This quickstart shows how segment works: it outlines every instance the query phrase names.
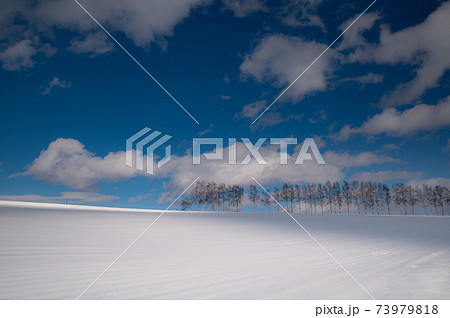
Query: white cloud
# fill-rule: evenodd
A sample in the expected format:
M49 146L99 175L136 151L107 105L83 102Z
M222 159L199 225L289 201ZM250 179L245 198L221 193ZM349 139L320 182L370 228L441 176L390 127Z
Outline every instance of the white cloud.
M127 200L130 202L139 202L153 195L153 193L148 193L146 194L140 194L134 197L131 197Z
M382 113L375 115L364 122L362 126L353 128L348 125L344 126L336 136L337 140L346 140L351 136L356 134L367 135L385 134L393 136L409 136L421 131L430 131L439 129L450 125L450 96L440 101L437 105L420 104L401 112L394 108L385 109Z
M208 134L212 131L213 125L212 123L208 128L204 130L197 133L197 136L200 137L204 136L204 135Z
M312 137L314 140L314 141L318 147L319 148L323 148L327 146L327 141L321 136L317 135L313 135ZM299 143L298 147L299 148L294 151L299 151L301 147L301 146Z
M264 0L223 0L224 8L225 10L229 10L233 11L234 15L239 18L245 17L255 12L268 10L267 9L264 4Z
M364 181L378 182L382 182L396 180L406 180L412 178L419 178L422 176L422 172L399 171L391 171L387 171L369 172L361 172L354 175L349 179L353 180Z
M297 121L301 121L303 117L303 115L299 115L291 114L287 116L282 116L280 113L271 111L273 112L267 112L254 124L250 127L252 131L254 131L258 129L263 129L281 124L282 123L287 122L293 120Z
M399 84L394 90L383 97L379 104L384 107L403 105L420 101L420 97L429 89L435 87L446 70L450 68L450 41L448 41L448 18L450 14L450 2L447 1L429 15L425 21L417 25L392 33L388 25L382 25L380 34L379 43L368 43L363 36L364 31L372 28L379 18L379 14L367 14L344 35L344 39L338 50L349 50L348 59L353 62L359 62L363 63L370 62L393 65L402 63L415 66L414 77L410 82ZM346 27L351 19L340 28Z
M340 83L345 83L352 82L359 83L362 90L368 84L378 84L382 82L384 78L383 75L379 74L375 74L371 72L367 74L363 75L354 77L350 77L344 78L338 81Z
M40 50L48 54L49 45L38 48L38 44L48 39L54 40L57 35L54 30L63 29L76 32L82 37L71 42L68 49L75 53L85 53L93 56L108 52L112 47L111 42L107 42L99 27L74 1L60 0L39 1L15 0L13 1L2 1L0 13L0 41L2 41L0 60L5 70L18 70L35 66L32 57ZM152 43L157 43L164 48L166 44L165 39L173 34L173 29L189 15L192 9L208 4L211 0L150 0L146 1L138 0L97 0L95 1L81 1L87 10L103 25L111 32L124 32L135 44L144 48L149 48Z
M321 110L317 112L316 112L311 116L308 119L308 121L312 124L314 124L322 122L326 120L327 120L327 115L325 110Z
M88 54L92 58L97 56L103 54L110 52L114 47L113 43L106 34L102 31L88 33L85 37L79 37L76 39L72 40L70 45L69 50L77 54Z
M371 166L369 165L398 162L400 161L389 156L379 155L372 152L363 152L356 155L351 155L347 152L339 153L332 151L328 151L324 153L325 162L334 164L340 167L342 167Z
M450 189L450 178L431 178L427 179L415 178L408 181L407 184L416 187L420 187L424 184L428 185L433 187L437 185L444 186Z
M271 110L270 112L266 112L256 123L250 126L251 130L254 131L258 129L264 129L270 127L275 126L287 121L294 120L300 121L303 117L303 115L290 114L290 115L284 117L278 112ZM262 112L267 106L266 101L262 100L244 106L241 112L236 113L234 117L235 120L246 119L255 120Z
M62 192L60 196L54 197L50 197L39 195L0 195L0 200L20 201L33 202L38 202L61 203L79 203L83 204L88 203L98 203L107 202L113 200L119 199L119 197L110 195L103 195L98 193L88 192Z
M298 151L293 156L288 155L288 165L280 165L280 159L279 146L273 145L262 146L259 151L267 163L266 165L261 165L252 159L248 165L239 164L245 157L249 153L246 147L242 142L237 142L237 165L228 164L229 147L224 148L224 160L207 160L202 156L200 165L192 165L192 157L190 154L180 157L175 157L158 171L160 177L168 177L172 180L167 186L168 188L167 193L160 197L160 202L167 202L174 198L177 194L191 183L196 177L200 177L200 180L212 180L229 184L234 184L247 185L254 182L252 177L254 177L263 184L281 183L324 182L328 179L333 180L342 180L344 175L340 168L332 164L319 165L314 161L305 161L303 165L294 165Z
M349 54L342 56L348 62L355 62L363 60L362 54L369 44L363 35L366 31L370 30L374 27L375 23L381 19L380 12L367 12L353 25L344 33L341 43L338 45L337 50L340 51L349 50ZM358 13L357 15L349 19L339 27L341 31L345 30L359 15Z
M38 51L32 46L32 40L23 40L10 46L0 53L0 60L2 64L3 69L10 71L14 71L34 67L34 62L32 59L33 56L37 54Z
M244 79L248 77L254 78L258 82L270 82L274 87L281 88L286 87L294 81L323 51L327 46L324 44L306 41L296 37L280 35L271 35L262 39L254 49L252 53L246 56L244 62L240 65L241 77ZM331 48L327 53L322 56L281 98L287 97L295 102L313 93L326 90L328 76L333 70L333 61L335 54Z
M395 150L400 148L400 146L396 144L394 144L390 143L392 144L387 144L383 145L383 148L386 149L391 150Z
M139 171L131 167L125 166L125 152L120 151L115 153L111 152L105 157L99 157L86 150L83 144L76 140L60 138L49 144L48 148L40 153L39 157L34 160L31 165L25 172L13 175L13 176L32 176L38 179L61 184L73 189L93 191L98 188L96 183L103 182L111 182L130 178L144 174Z
M266 101L262 100L264 101L258 101L244 106L241 112L235 114L235 118L236 120L245 118L250 119L256 119L256 118L267 106Z
M107 25L111 31L123 31L139 46L146 47L152 42L160 40L162 37L172 35L173 28L185 18L189 15L191 9L209 2L204 0L150 0L146 1L138 0L130 0L125 2L121 0L100 0L98 1L92 1L84 4L85 8L101 23ZM43 1L32 10L35 17L45 23L71 29L75 29L79 31L98 30L98 26L90 20L90 19L75 2L63 0L56 0L52 1Z
M317 8L324 0L298 0L296 1L288 1L281 9L281 20L283 24L292 27L296 27L315 26L320 27L324 32L325 26L322 20L317 14Z
M202 156L200 165L193 165L192 155L188 153L182 156L173 155L171 160L155 172L155 178L166 178L170 180L166 185L167 191L159 198L160 202L168 201L186 187L197 177L203 180L245 185L252 183L254 177L264 184L285 183L299 183L306 182L313 183L324 182L328 180L341 180L345 177L340 167L371 165L398 161L390 157L382 156L367 152L352 156L346 153L337 154L329 151L324 154L326 165L319 165L314 161L305 161L301 166L294 163L299 151L299 146L294 147L293 155L288 154L287 165L280 165L280 154L278 145L271 145L267 143L261 147L259 151L267 163L263 165L259 164L253 158L248 165L241 164L242 160L249 154L247 147L241 142L237 142L237 164L228 164L229 147L223 148L224 160L207 160ZM125 152L111 153L104 157L99 157L90 152L77 140L60 138L50 144L32 163L26 171L12 176L32 176L38 179L65 185L73 189L86 190L94 190L99 182L111 182L128 179L145 174L125 165ZM376 173L361 173L352 178L367 179L375 181L397 179L409 177L421 177L419 173L400 174L400 172L387 171ZM67 192L60 198L52 198L56 200L80 200L84 202L103 202L100 200L115 199L114 197L76 192ZM142 195L128 199L132 202L144 199L149 195ZM49 198L29 197L29 200L45 201ZM23 196L20 200L28 198Z
M55 76L52 81L49 82L44 91L41 95L45 95L49 94L53 87L68 88L70 88L72 85L70 81L62 80Z

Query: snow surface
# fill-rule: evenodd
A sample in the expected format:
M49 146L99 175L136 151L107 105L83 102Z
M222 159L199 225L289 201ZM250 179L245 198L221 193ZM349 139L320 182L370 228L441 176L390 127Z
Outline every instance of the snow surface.
M195 213L172 212L165 214L83 295L82 299L369 299L368 295L287 215L282 213ZM103 208L92 209L84 207L26 204L0 202L0 299L74 299L150 224L159 216L160 212L139 213L132 211ZM450 299L450 217L411 216L297 215L296 219L377 299Z

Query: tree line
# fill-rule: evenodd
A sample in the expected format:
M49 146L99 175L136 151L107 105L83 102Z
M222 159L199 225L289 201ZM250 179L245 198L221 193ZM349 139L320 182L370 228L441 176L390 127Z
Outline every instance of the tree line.
M282 186L264 190L252 184L248 188L247 198L253 206L253 210L261 208L268 211L275 210L280 211L280 203L289 213L331 213L390 214L413 215L417 213L417 209L421 208L426 215L449 215L450 193L448 187L437 185L433 187L425 184L421 187L416 187L402 183L398 183L390 187L385 184L366 181L336 182L326 181L325 184L286 184ZM224 211L239 210L243 203L245 191L240 185L228 185L221 183L198 181L188 197L182 199L181 206L183 210L190 210L194 207L198 210Z
M203 208L215 211L230 211L232 208L238 211L242 203L244 195L244 188L238 185L227 185L223 183L217 184L214 182L198 181L188 197L184 198L181 202L181 206L183 210L190 210L193 205L199 210Z

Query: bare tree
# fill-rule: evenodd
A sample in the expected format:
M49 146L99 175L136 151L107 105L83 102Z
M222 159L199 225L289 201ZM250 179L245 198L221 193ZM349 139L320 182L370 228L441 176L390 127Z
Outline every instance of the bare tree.
M280 209L279 204L278 204L281 200L281 196L280 191L278 187L274 187L272 194L274 199L276 200L277 210L279 213Z
M217 201L217 184L213 181L207 183L205 189L205 205L210 207L212 209L211 210L215 211L215 209Z
M292 213L294 212L294 208L293 204L295 199L295 189L293 185L291 184L289 184L288 189L288 197L290 204L290 212Z
M333 185L333 201L335 209L335 213L337 213L337 210L341 211L342 205L342 199L340 185L338 182L334 182Z
M269 213L270 209L270 208L272 204L272 199L270 195L270 191L268 188L264 193L261 200L264 207L266 207L268 210Z
M362 183L354 180L350 183L346 181L340 182L327 180L325 184L313 184L295 185L285 183L280 190L276 185L272 192L273 198L267 192L259 193L256 185L249 185L248 197L253 206L253 211L256 212L258 206L264 206L269 211L275 201L283 203L289 213L294 213L294 203L297 203L299 213L302 213L302 200L304 204L304 212L317 213L318 204L322 213L326 212L325 206L329 208L330 213L342 213L342 207L344 204L349 215L353 205L356 206L359 215L364 208L364 213L381 214L387 213L391 214L391 202L395 203L399 208L401 214L417 214L416 208L420 205L425 214L433 214L433 209L437 215L449 215L450 192L447 187L439 185L432 187L425 184L420 188L410 186L403 183L394 184L391 188L384 184L367 181ZM214 211L219 210L225 211L234 206L238 212L242 204L245 189L238 185L227 185L223 183L217 184L213 181L198 181L192 190L189 197L182 200L181 204L182 210L189 210L194 205L200 210L204 208ZM277 212L280 207L277 203Z
M350 206L352 202L352 198L350 186L347 181L344 180L342 189L342 193L344 201L347 207L347 211L349 215L350 213Z
M390 210L391 196L389 187L383 184L382 186L382 190L384 202L385 202L387 207L388 213L389 214L390 214Z
M446 200L446 192L448 192L448 190L446 187L438 185L436 185L433 191L435 198L435 204L437 208L439 206L441 209L441 214L444 215L444 204Z
M295 199L298 204L298 209L300 214L302 211L301 206L301 202L303 198L303 194L302 187L298 186L300 185L295 185L294 192Z
M196 204L199 212L202 204L204 204L205 200L206 185L205 181L198 181L195 186L192 192L192 193L193 200Z
M227 210L230 211L230 205L232 205L233 197L233 186L229 185L227 185L226 188L225 197L227 204Z
M325 184L325 198L328 204L330 209L330 213L332 213L333 212L332 205L334 201L333 196L333 186L330 180L327 180Z
M180 204L181 204L181 207L183 211L190 210L190 209L192 205L192 203L190 199L188 198L183 198L183 199Z
M355 202L357 207L358 213L359 214L361 214L360 206L361 204L360 184L359 182L354 180L355 181L352 181L350 189L353 202Z
M217 187L218 197L218 208L219 210L221 205L223 212L225 209L226 191L227 188L225 184L224 183L220 183Z
M399 206L401 206L401 204L404 208L405 215L407 215L407 201L406 188L404 184L402 183L401 183L394 185L392 188L394 196L394 202ZM400 212L402 215L402 212L400 208Z
M286 206L286 210L289 211L289 201L290 203L289 194L289 188L288 184L285 183L282 188L280 193L281 199L285 204Z
M408 185L405 188L407 199L408 204L411 206L412 213L413 215L415 214L415 210L414 208L415 206L418 202L418 191L414 188Z
M319 184L316 189L317 193L317 201L319 204L321 208L321 212L323 215L324 211L324 204L325 202L324 197L325 189L322 184Z
M232 187L231 185L231 204L236 207L236 211L239 211L239 207L242 202L244 191L244 190L241 186L237 185L233 185Z
M253 205L254 213L256 210L256 205L259 204L260 200L260 195L259 195L257 187L255 185L251 184L249 187L249 196L248 196L250 201L251 201Z
M384 204L383 195L383 189L381 183L377 183L376 185L375 192L375 203L377 214L380 214L380 210L383 209Z

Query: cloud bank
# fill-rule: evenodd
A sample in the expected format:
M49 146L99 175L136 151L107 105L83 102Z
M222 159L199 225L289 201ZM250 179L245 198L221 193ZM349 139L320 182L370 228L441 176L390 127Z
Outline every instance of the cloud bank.
M450 126L450 96L440 101L437 105L419 104L402 112L394 108L385 109L382 113L375 115L369 118L359 127L351 127L349 124L344 126L335 137L339 140L343 141L354 135L363 135L367 136L383 134L391 136L410 136L419 132L435 130Z

